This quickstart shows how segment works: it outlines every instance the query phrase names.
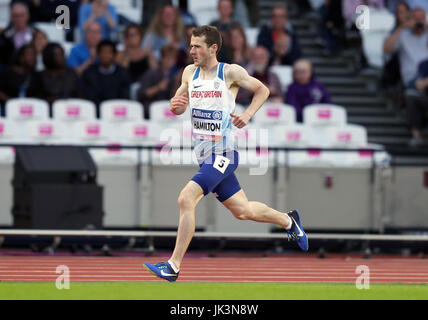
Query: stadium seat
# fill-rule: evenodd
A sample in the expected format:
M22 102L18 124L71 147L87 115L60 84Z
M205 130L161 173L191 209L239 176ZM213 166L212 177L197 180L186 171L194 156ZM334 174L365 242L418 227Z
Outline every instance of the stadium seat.
M347 117L345 108L337 105L329 104L313 104L305 107L303 111L303 119L305 124L311 126L323 127L324 126L340 126L346 124L347 120Z
M94 160L98 164L110 164L114 165L129 164L134 165L137 161L137 151L132 149L124 149L120 147L125 144L121 134L122 130L117 130L116 124L110 122L98 120L93 120L95 121L78 122L75 127L74 138L73 143L80 145L99 145L110 146L105 148L94 148L90 149L90 153Z
M53 118L62 121L70 122L71 121L91 121L96 119L96 107L94 103L88 100L78 99L61 99L55 101L52 106L53 114Z
M66 41L65 40L65 32L63 28L57 28L54 22L39 22L35 23L34 27L41 30L45 32L50 42L56 42L61 44Z
M362 46L369 65L376 68L382 68L384 65L384 61L383 44L385 40L389 35L394 26L395 20L394 15L390 13L387 9L378 9L370 6L370 23L369 28L361 28Z
M282 92L286 92L288 87L293 81L293 68L290 66L286 66L279 65L275 66L271 66L269 70L277 75L280 81L281 86L281 90Z
M196 17L199 25L207 25L214 20L218 18L217 5L217 0L206 0L202 1L198 0L188 0L188 11L194 14Z
M14 98L6 101L6 118L17 121L28 120L43 120L49 118L49 107L47 102L43 100L34 98Z
M16 134L16 127L14 122L6 119L0 118L0 144L7 144L16 142L17 139ZM12 164L14 161L14 155L15 155L13 147L0 147L0 164Z
M245 28L245 33L247 41L247 44L251 47L256 47L257 45L257 39L259 32L259 28Z
M296 120L296 116L295 109L293 106L281 103L266 102L258 112L257 112L253 118L253 122L258 125L274 125L278 124L285 125L289 125L294 124Z
M116 99L104 101L100 105L100 111L101 119L107 121L111 122L115 122L136 121L143 120L143 108L142 104L136 101Z
M168 100L162 100L160 101L156 101L150 104L150 119L155 122L162 123L174 121L179 117L170 111L170 101ZM190 110L186 110L185 114L186 112L190 117ZM182 117L187 117L187 115L183 114Z
M22 142L28 143L45 144L60 144L64 142L64 129L61 122L50 120L37 120L28 122L28 131L26 136Z

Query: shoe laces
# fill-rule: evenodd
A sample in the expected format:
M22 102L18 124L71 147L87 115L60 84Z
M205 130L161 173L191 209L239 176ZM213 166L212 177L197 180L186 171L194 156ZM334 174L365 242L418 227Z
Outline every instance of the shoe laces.
M288 232L288 241L295 241L300 240L300 238L293 230L292 232Z

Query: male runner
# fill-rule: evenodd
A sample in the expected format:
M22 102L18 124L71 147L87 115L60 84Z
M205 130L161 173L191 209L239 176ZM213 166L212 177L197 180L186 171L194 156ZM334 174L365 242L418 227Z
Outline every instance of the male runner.
M245 193L240 186L234 172L238 165L238 153L235 149L232 129L232 125L243 129L269 96L269 89L258 80L248 75L247 71L239 65L219 63L217 59L217 54L221 47L222 42L220 34L216 28L211 26L202 26L194 29L191 39L190 51L194 64L188 66L183 70L182 83L170 103L170 110L177 115L183 114L189 105L191 109L194 150L199 163L200 169L181 191L178 198L178 204L180 212L178 230L174 252L168 262L163 262L155 264L144 263L145 267L156 276L172 282L177 280L181 263L195 231L195 209L199 201L208 193L213 192L217 198L237 219L271 223L279 225L285 228L290 239L296 240L302 250L307 251L309 247L307 237L301 225L299 212L295 210L288 213L283 213L273 209L262 203L248 200ZM240 86L254 93L252 102L242 114L233 114L235 107L235 99Z

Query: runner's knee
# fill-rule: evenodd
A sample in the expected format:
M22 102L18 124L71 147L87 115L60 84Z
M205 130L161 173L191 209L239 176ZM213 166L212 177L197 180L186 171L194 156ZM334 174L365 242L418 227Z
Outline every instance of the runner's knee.
M180 192L178 199L178 205L181 210L185 210L194 209L196 206L196 201L193 196L188 190L184 189Z

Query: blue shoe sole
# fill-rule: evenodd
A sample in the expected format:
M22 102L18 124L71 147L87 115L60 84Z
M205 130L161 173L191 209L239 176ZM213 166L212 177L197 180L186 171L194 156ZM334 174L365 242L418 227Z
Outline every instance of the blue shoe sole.
M159 275L154 271L147 265L145 264L147 263L143 263L143 266L152 274L161 279L165 280L169 282L174 282L177 280L175 279L176 280L171 280L167 278L165 278Z

